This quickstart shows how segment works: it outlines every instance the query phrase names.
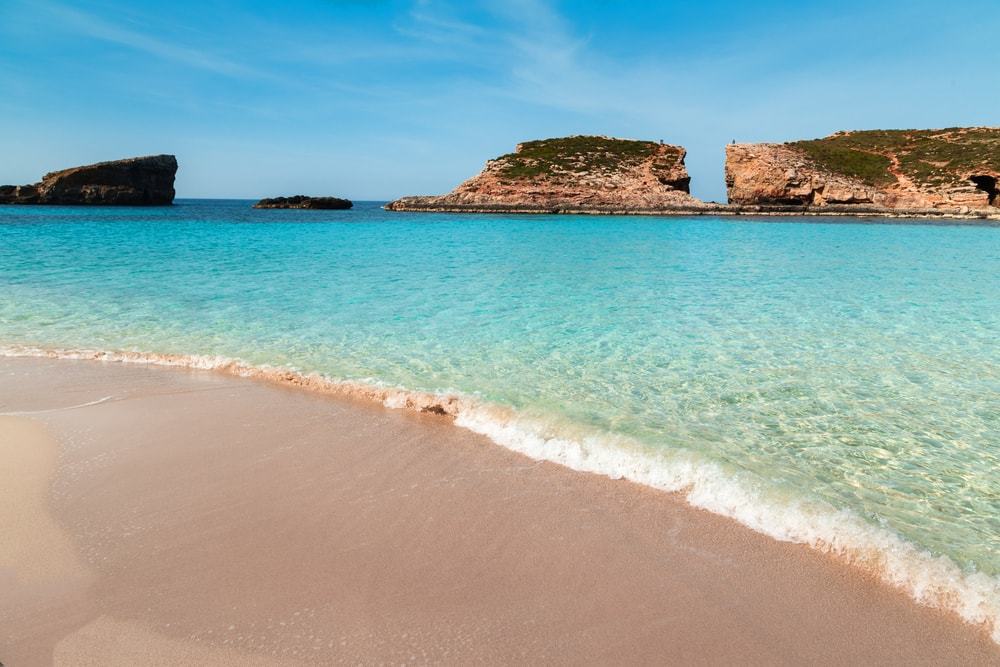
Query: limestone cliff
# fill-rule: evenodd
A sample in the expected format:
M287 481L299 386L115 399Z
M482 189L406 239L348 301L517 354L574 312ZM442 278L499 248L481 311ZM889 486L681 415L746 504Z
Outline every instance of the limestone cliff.
M124 159L71 168L46 174L39 183L20 186L0 186L0 204L114 205L149 206L172 204L175 195L174 182L177 166L177 160L172 154Z
M385 205L389 210L427 210L472 211L507 210L529 212L604 211L688 208L700 206L701 202L689 195L690 179L684 164L685 151L682 147L649 141L638 141L592 136L575 136L525 142L517 146L515 152L488 161L482 172L461 184L449 194L438 196L406 197Z
M811 207L846 206L873 207L904 211L940 209L994 212L1000 205L1000 128L951 128L940 130L904 130L841 132L822 139L776 144L735 144L727 146L725 174L730 204L772 206L797 205Z

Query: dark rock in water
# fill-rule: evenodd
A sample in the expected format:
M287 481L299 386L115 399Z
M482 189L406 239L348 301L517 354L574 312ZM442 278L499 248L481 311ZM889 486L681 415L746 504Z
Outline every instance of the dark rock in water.
M353 204L350 200L334 197L313 197L301 195L287 197L265 198L254 204L253 208L266 209L278 208L287 209L308 209L339 210L352 208Z
M0 204L83 205L108 205L147 206L170 205L175 197L174 180L178 166L176 159L172 154L124 159L71 168L46 174L40 183L20 186L0 186Z

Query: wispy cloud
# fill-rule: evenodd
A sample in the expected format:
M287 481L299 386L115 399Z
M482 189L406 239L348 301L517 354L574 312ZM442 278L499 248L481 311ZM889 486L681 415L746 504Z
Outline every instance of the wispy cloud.
M194 47L173 43L150 35L143 32L118 25L94 15L56 2L33 3L31 7L44 9L65 27L87 37L126 47L171 62L227 76L250 78L259 78L267 76L260 71L240 63Z
M462 80L466 91L579 113L612 112L635 114L642 106L636 98L649 88L648 81L638 86L635 73L606 62L588 52L589 37L575 33L570 22L545 0L483 0L479 3L458 5L442 0L420 0L414 4L406 26L396 25L397 32L416 42L433 43L439 52L448 50L456 61L488 70L490 74L472 81Z
M408 14L408 21L395 23L395 28L398 33L412 37L422 41L451 44L469 43L473 40L482 38L489 33L485 28L472 22L464 21L457 18L450 12L445 12L441 5L429 0L417 0Z

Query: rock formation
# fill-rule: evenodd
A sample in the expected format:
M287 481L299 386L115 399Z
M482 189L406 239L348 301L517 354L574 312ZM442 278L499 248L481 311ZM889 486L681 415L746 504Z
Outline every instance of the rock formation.
M313 209L332 210L349 209L354 205L350 200L334 197L313 197L302 195L297 196L269 198L262 199L252 206L253 208L266 209Z
M102 205L154 206L172 204L175 195L174 182L177 166L176 158L172 155L158 155L118 160L71 168L46 174L39 183L20 186L0 186L0 204Z
M438 196L406 197L385 205L390 210L557 212L611 212L700 207L702 203L689 194L689 176L684 163L685 151L682 147L647 141L638 141L592 136L569 137L525 142L517 146L515 152L488 161L482 172L461 184L449 194Z
M822 139L776 144L735 144L727 146L725 171L729 203L739 205L780 206L882 208L893 211L948 209L958 213L979 212L1000 212L1000 128L952 128L941 130L906 130L841 132Z

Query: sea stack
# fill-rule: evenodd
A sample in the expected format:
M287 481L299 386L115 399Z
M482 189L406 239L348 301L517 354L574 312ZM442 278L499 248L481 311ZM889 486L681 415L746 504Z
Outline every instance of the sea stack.
M160 206L172 204L175 195L174 182L178 165L174 155L157 155L123 159L70 168L46 174L40 182L31 185L13 186L0 186L0 204Z
M252 208L263 209L305 209L328 210L342 210L352 208L353 202L347 199L332 197L313 197L302 195L287 197L265 198L254 204Z
M660 142L619 139L601 136L573 136L524 142L513 152L488 161L482 172L461 184L448 195L406 197L387 204L386 209L399 211L506 212L536 213L665 211L696 208L704 205L689 194L690 179L684 163L686 152L683 147Z
M935 130L881 130L840 132L822 139L789 142L784 144L735 144L727 146L725 171L729 203L747 206L801 206L809 209L838 208L884 209L889 212L945 209L960 212L1000 212L1000 128L973 127Z

